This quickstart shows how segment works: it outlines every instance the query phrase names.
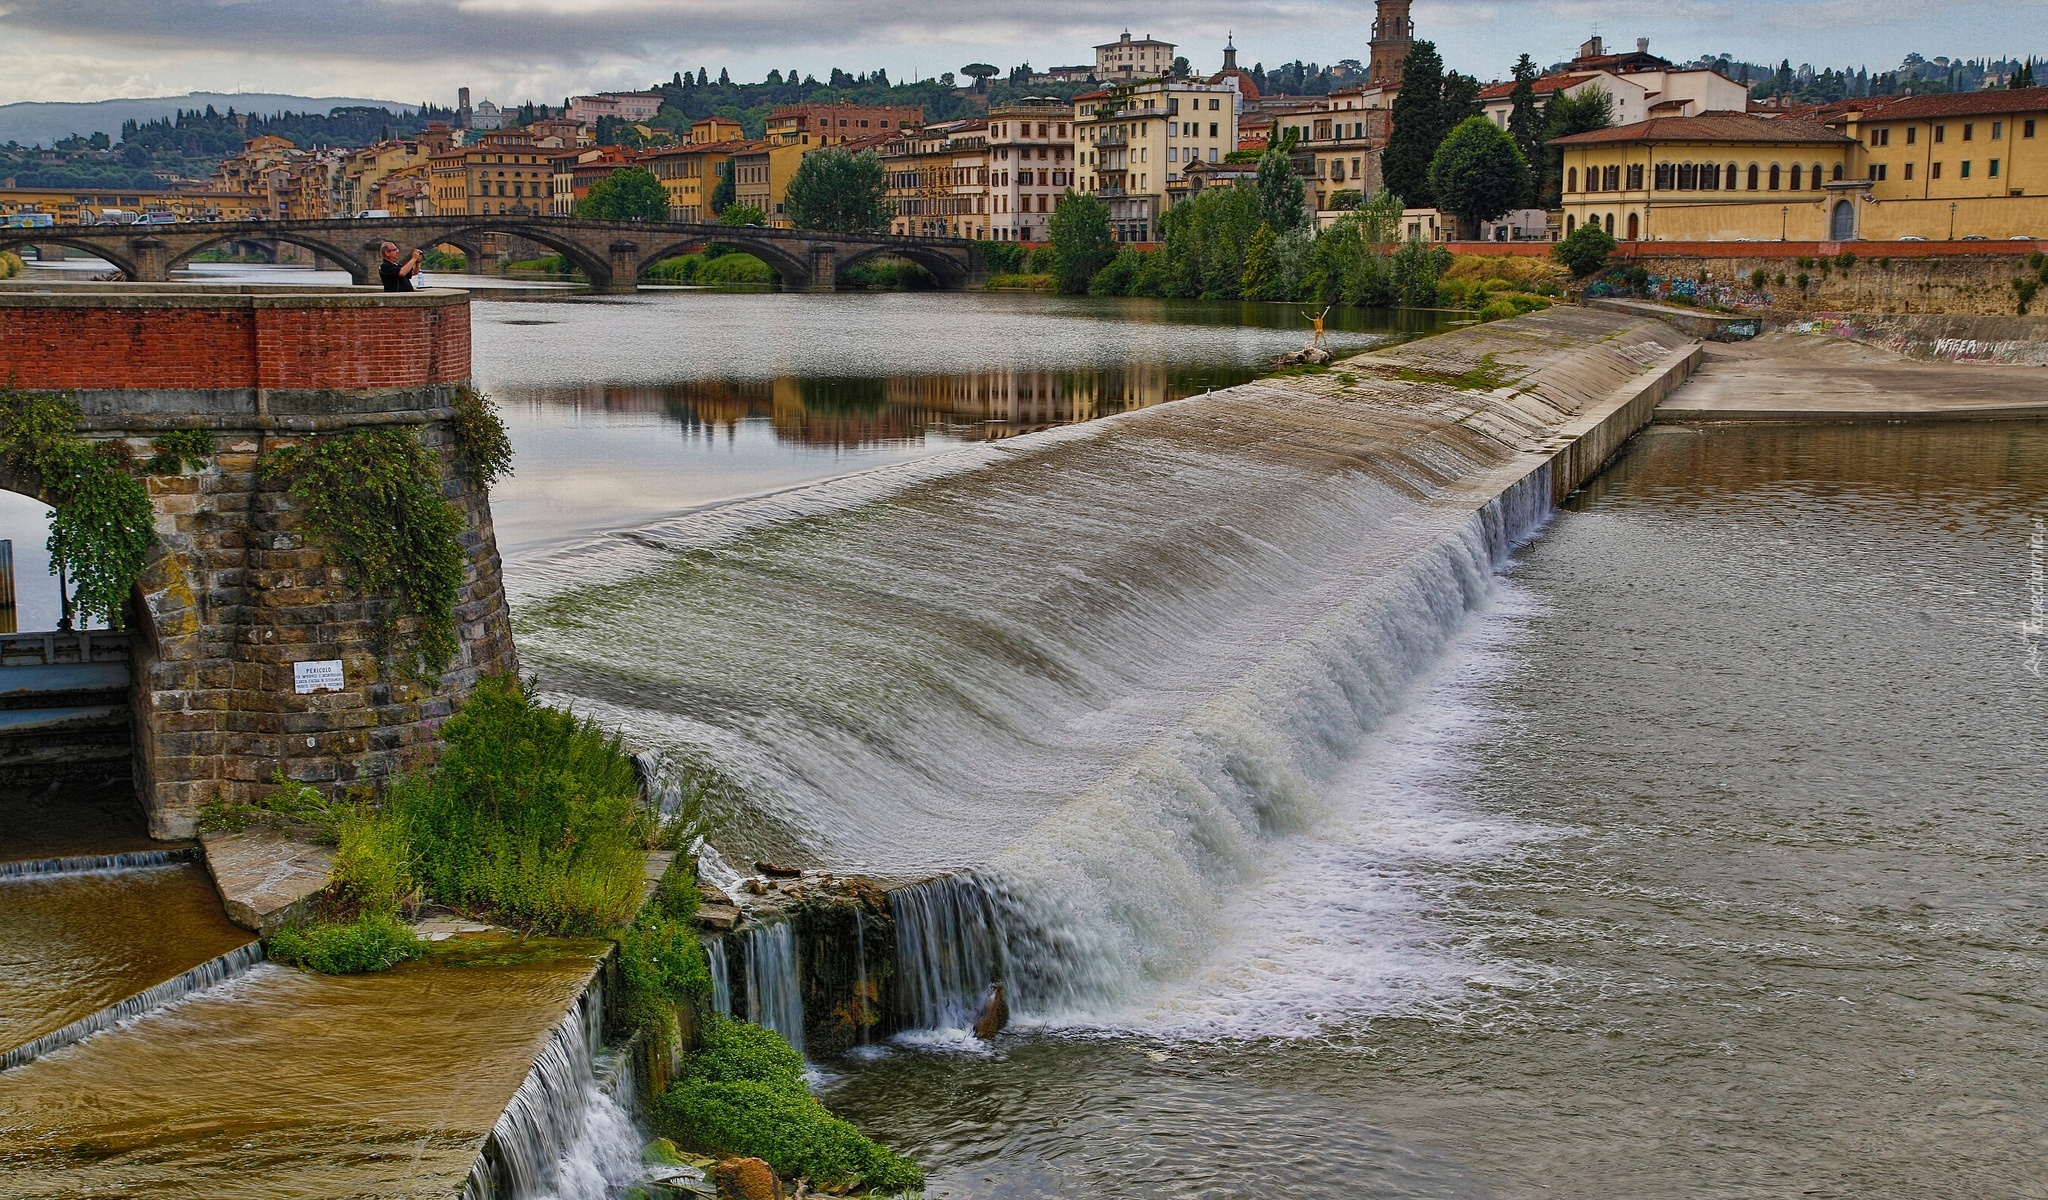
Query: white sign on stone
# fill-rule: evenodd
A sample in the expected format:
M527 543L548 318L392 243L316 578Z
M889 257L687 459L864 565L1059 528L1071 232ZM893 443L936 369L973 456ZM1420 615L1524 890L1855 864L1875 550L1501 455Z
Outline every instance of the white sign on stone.
M294 662L294 681L296 694L306 694L324 691L338 691L344 689L343 661L339 660L318 660Z

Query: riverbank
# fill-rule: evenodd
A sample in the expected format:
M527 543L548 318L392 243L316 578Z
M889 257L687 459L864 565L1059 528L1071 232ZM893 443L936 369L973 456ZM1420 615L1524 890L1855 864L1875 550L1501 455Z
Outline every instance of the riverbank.
M2048 418L2048 371L2040 367L1961 364L1915 360L1889 348L1813 333L1772 332L1750 342L1707 345L1699 378L1657 408L1659 422L1875 422Z

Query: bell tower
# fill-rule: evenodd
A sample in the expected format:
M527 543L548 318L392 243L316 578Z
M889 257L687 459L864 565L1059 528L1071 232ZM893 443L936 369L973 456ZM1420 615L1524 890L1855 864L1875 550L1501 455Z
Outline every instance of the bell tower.
M1410 13L1412 0L1377 0L1377 15L1371 40L1370 85L1395 92L1401 87L1403 69L1413 41L1413 31Z

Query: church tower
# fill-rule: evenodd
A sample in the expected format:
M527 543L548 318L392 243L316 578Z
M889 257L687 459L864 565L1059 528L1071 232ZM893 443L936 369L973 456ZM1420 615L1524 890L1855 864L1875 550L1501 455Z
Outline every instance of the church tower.
M1395 92L1401 87L1403 69L1413 41L1410 11L1412 0L1377 0L1378 13L1371 41L1370 85Z

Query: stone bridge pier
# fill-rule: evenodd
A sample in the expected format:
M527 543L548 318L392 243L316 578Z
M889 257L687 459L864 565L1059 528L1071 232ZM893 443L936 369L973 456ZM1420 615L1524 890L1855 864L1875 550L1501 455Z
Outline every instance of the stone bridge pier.
M206 285L0 283L0 377L21 391L68 391L82 410L79 432L146 459L153 439L173 430L202 430L212 441L203 466L144 473L155 516L155 542L125 610L133 661L129 698L135 784L156 836L189 836L212 795L242 800L266 793L276 773L336 792L381 780L432 739L434 728L484 675L517 669L487 494L470 481L454 427L454 401L471 382L468 294L458 291L382 292ZM424 679L393 668L376 636L392 597L356 593L329 554L305 535L286 485L263 468L282 445L368 427L409 429L424 448L462 522L463 577L456 598L457 655L439 676ZM39 479L0 459L0 487L48 499Z

